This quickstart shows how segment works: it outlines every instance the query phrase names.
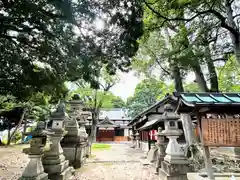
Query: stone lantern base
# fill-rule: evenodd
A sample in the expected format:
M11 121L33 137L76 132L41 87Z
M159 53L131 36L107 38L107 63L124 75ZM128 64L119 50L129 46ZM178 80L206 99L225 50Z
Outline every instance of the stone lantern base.
M50 149L49 151L45 151L43 158L43 164L44 170L47 174L48 172L48 178L51 180L67 180L72 178L75 172L73 168L69 166L69 161L65 159L65 157L63 153L63 151L60 145L60 141L61 137L59 137L59 134L54 134L56 135L52 135L51 139L53 143L50 147Z
M170 162L162 161L161 165L161 169L159 169L159 175L161 180L188 180L187 175L188 171L189 173L190 167L187 165L189 164L172 164L168 163Z
M69 164L75 168L79 168L85 163L86 159L86 148L87 144L84 142L83 141L84 139L79 136L65 136L61 143L62 149L63 149L63 153L67 160L69 160Z
M69 160L69 164L75 168L75 169L78 168L82 167L82 165L86 162L85 149L85 145L83 144L74 144L74 146L64 146L63 149L65 158Z
M22 177L18 179L21 180L48 180L48 174L44 173L43 165L42 164L41 159L42 155L29 155L30 157L30 161L25 170L23 173Z
M48 176L50 180L67 180L73 177L74 171L73 167L69 167L69 163L68 160L64 160L64 161L58 164L53 164L55 163L51 162L48 164L44 164L44 169L47 174L48 172ZM47 163L47 160L45 160L45 163ZM49 161L51 161L50 158Z
M38 176L32 177L23 177L23 175L20 179L19 177L19 180L49 180L48 177L49 176L45 173L41 173L43 174L39 174Z

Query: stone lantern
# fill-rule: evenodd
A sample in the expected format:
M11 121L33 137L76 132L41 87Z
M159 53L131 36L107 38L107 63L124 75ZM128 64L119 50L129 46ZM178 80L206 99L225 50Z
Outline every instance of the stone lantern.
M79 116L80 116L78 120L79 120L78 123L80 127L79 126L80 130L80 135L83 137L87 138L88 136L87 132L86 131L85 125L88 123L87 119L91 114L91 113L87 111L84 111L80 112Z
M79 126L80 132L81 142L83 150L84 161L83 162L85 161L85 157L89 157L91 148L91 145L88 141L88 134L87 134L85 125L88 123L87 119L91 114L90 112L86 111L81 111L79 115L79 119L78 120L80 121L78 121L80 128Z
M157 141L156 146L158 149L157 157L156 166L156 174L158 174L159 170L160 167L161 169L161 162L163 161L166 154L165 152L166 148L165 140L164 136L162 132L163 131L161 127L158 127L158 131L156 135L157 137Z
M49 179L51 180L55 180L57 179L62 180L66 180L72 177L74 173L73 167L69 167L69 161L65 159L62 148L60 142L65 134L64 126L65 124L64 122L66 118L68 118L67 114L65 112L65 105L62 100L58 106L57 110L51 115L50 119L52 122L52 126L48 134L51 142L50 149L44 153L43 160L43 164L45 172L48 173Z
M173 108L171 105L167 104L164 109L164 114L163 112L162 118L164 121L165 130L162 131L161 135L162 135L166 136L169 140L166 150L166 156L164 157L164 161L161 162L161 168L159 171L160 176L165 178L166 179L172 179L177 178L183 180L187 180L187 172L189 172L188 162L183 149L178 143L177 140L179 136L184 132L178 128L178 120L180 117L175 113Z
M46 144L46 138L47 138L45 130L44 132L45 127L45 123L40 121L40 122L37 123L36 129L31 132L25 134L28 135L32 135L32 138L30 142L30 148L27 148L23 149L23 152L29 155L29 158L30 160L23 173L21 178L19 179L24 180L30 180L28 179L35 180L48 180L48 176L45 172L44 174L44 169L42 163L43 149Z
M66 126L65 124L65 129L67 132L62 141L61 140L61 145L63 149L64 156L65 156L67 160L69 160L70 165L72 165L76 168L80 167L81 161L81 151L80 143L80 131L79 126L77 121L78 113L82 108L82 102L77 94L75 94L72 99L72 100L69 101L70 106L70 110L68 114L69 116L70 117L65 120Z
M172 106L167 104L166 106L165 104L165 111L163 115L165 130L161 131L163 132L161 133L169 139L169 142L166 149L166 155L164 159L167 162L176 164L177 163L181 163L179 164L186 162L185 154L183 148L178 144L177 140L179 137L183 132L183 131L178 128L178 121L180 117L175 113L172 107Z
M130 135L130 139L132 143L130 147L131 148L135 148L136 145L134 139L134 134L132 132Z
M80 96L78 94L74 94L71 101L69 102L70 106L70 110L71 112L75 112L82 111L84 107L83 101L82 103Z
M136 149L139 149L140 147L140 135L138 131L137 131L135 135L136 143Z

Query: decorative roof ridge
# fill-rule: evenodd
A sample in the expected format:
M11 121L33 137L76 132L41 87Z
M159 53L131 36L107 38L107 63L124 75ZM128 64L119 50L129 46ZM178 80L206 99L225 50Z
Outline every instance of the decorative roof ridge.
M149 111L154 108L168 100L173 100L177 101L178 100L176 96L175 97L174 93L171 94L167 93L164 98L158 101L154 104L151 106L147 108L139 114L132 119L133 120L129 122L128 126L130 125L140 117L143 116L149 112L147 111Z
M106 116L104 120L98 123L98 125L102 124L106 124L104 123L108 122L113 125L115 125L115 123L113 122Z

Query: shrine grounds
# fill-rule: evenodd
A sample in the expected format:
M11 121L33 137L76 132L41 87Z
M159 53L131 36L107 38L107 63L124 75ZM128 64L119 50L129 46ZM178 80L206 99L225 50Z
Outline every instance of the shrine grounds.
M154 174L154 169L147 165L143 165L141 161L141 157L145 155L139 150L136 150L129 148L130 144L125 143L123 144L97 144L93 145L91 158L88 159L86 164L81 168L76 170L76 174L73 180L128 180L126 179L135 180L152 180L157 178ZM0 147L0 180L13 180L18 179L21 175L28 161L28 157L26 154L22 153L22 149L30 145L15 145L17 146L4 147Z
M143 157L147 155L140 150L129 148L130 143L112 143L110 144L94 144L92 150L92 154L85 165L81 168L76 170L76 174L73 180L159 180L159 177L154 174L154 167L148 164ZM16 146L4 147L0 147L0 180L14 180L18 179L21 175L28 161L28 157L26 154L22 153L22 149L30 145L14 145ZM195 179L195 174L189 174L189 180L200 180L202 179ZM220 177L215 180L230 180L230 177ZM236 180L240 179L238 176ZM204 177L202 180L206 180Z

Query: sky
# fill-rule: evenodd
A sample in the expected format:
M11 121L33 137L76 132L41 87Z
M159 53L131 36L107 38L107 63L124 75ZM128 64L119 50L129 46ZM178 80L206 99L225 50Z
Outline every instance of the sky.
M110 91L114 94L114 95L119 96L124 100L126 100L126 99L134 94L134 91L137 84L141 82L142 79L138 78L139 77L134 76L134 71L131 71L127 73L119 72L118 74L120 78L119 84L118 82L115 86L114 85Z
M144 78L140 78L134 75L136 73L133 71L131 71L127 73L119 72L118 74L120 78L120 82L113 86L111 90L110 90L114 95L119 96L124 100L126 101L128 97L133 96L136 85L142 81L143 79ZM194 81L195 77L194 73L190 72L187 76L186 79L186 83L189 83ZM169 83L167 82L166 82L164 83Z

